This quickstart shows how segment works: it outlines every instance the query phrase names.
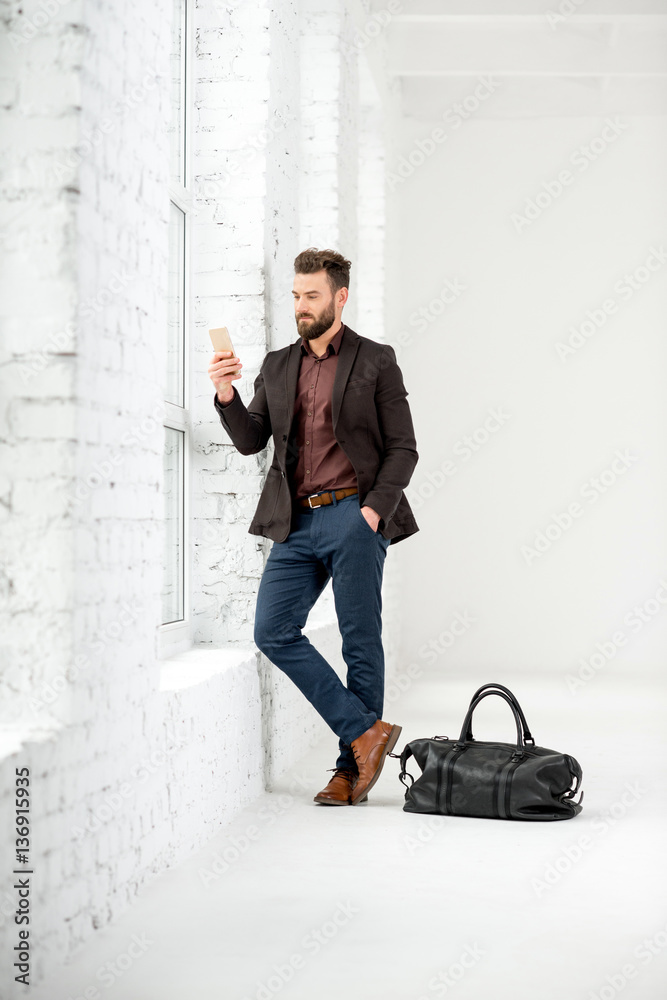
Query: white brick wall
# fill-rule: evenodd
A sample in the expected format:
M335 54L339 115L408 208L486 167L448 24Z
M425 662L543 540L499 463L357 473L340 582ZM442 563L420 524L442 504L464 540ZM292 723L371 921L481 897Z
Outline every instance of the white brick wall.
M227 324L246 367L239 388L247 401L264 353L295 338L291 288L293 256L310 243L338 248L354 261L354 295L368 290L366 315L381 313L381 270L369 263L383 245L382 201L373 204L373 219L358 212L360 196L379 175L384 151L376 111L361 105L356 50L343 60L339 46L352 35L351 4L330 0L299 6L292 0L201 4L196 8L194 142L194 324L192 354L192 612L195 649L168 662L156 659L156 630L161 618L163 393L168 247L170 1L15 2L0 3L8 29L0 54L0 121L7 143L1 170L0 314L4 331L0 372L0 498L2 675L0 682L5 736L0 744L1 856L13 847L11 798L15 766L30 766L34 793L32 859L35 868L33 982L128 906L145 879L191 853L328 730L300 694L251 644L255 596L270 543L247 533L269 456L241 457L230 443L212 406L207 327ZM316 607L309 635L340 668L340 642L329 595ZM4 882L0 888L0 950L8 955L14 942L12 892ZM354 296L344 318L355 326Z
M24 6L4 4L3 14L8 20L1 40L3 90L2 131L5 141L2 168L3 213L0 278L0 308L3 336L0 393L4 402L0 417L0 491L2 495L3 607L1 623L3 661L3 714L7 716L17 697L58 669L70 654L71 587L70 518L65 497L75 475L74 370L69 329L74 326L76 295L76 246L73 236L75 202L67 187L67 170L62 177L56 169L63 155L75 147L78 131L72 76L79 44L78 33L61 18L51 18L41 28L38 4ZM35 81L43 80L48 94L43 104L35 104ZM49 308L35 311L35 292L38 287ZM30 657L35 661L29 679L20 668ZM63 601L51 585L56 572ZM64 79L60 90L52 86L54 76ZM76 19L80 5L72 3L72 17ZM27 723L42 721L29 714Z
M252 604L264 562L264 542L248 535L247 527L259 494L266 465L264 455L243 457L232 447L212 405L213 387L206 373L212 350L207 328L227 325L244 364L244 376L238 387L248 401L256 373L267 350L264 257L264 232L266 216L266 129L269 123L269 87L270 11L265 3L252 5L201 7L197 8L194 162L197 220L194 263L196 296L195 375L192 410L195 433L194 469L196 521L193 579L195 642L221 644L230 641L252 642Z

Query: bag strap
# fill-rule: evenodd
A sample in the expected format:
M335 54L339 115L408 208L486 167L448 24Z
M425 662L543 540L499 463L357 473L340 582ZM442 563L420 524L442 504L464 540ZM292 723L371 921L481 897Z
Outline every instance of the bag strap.
M475 710L481 702L487 697L494 695L501 697L509 704L514 716L517 730L517 749L521 750L526 743L534 744L534 740L528 731L524 732L523 723L523 714L514 699L509 695L500 690L484 690L472 701L469 707L463 723L459 740L461 744L474 739L472 732L472 717Z
M561 802L568 802L574 805L580 805L583 800L584 794L583 789L579 793L580 796L578 802L574 797L579 790L582 778L580 765L576 762L571 757L567 757L571 775L574 781L573 787L565 791L559 798Z
M406 771L406 764L409 757L413 755L409 742L404 748L404 749L400 756L400 762L401 770L399 774L399 780L404 784L406 788L410 788L414 781L413 776ZM405 777L410 777L411 784L409 785L405 782Z
M534 740L530 731L523 711L518 701L513 693L506 687L501 684L495 683L488 683L480 687L471 698L470 704L471 708L483 692L494 693L500 694L502 691L507 697L507 699L511 699L510 703L519 715L523 731L523 742L529 744L534 744ZM473 740L471 727L469 725L465 739Z

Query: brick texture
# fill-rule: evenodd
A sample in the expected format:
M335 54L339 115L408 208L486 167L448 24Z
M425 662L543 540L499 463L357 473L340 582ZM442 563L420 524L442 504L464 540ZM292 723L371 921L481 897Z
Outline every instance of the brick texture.
M0 185L0 314L3 330L0 387L1 698L0 791L2 857L13 856L12 808L15 766L30 766L33 796L31 859L35 869L32 982L37 982L131 904L142 883L197 849L322 736L327 728L294 687L251 645L255 596L270 544L246 532L271 454L243 457L231 445L212 406L207 327L227 324L246 367L238 389L247 401L264 354L295 339L291 285L295 253L309 244L339 248L354 261L353 297L344 318L366 335L383 340L382 303L384 125L380 98L360 82L366 72L348 5L340 0L193 4L194 38L191 419L192 650L167 661L158 656L163 554L163 389L168 276L170 62L172 4L168 1L12 0L0 4L0 122L5 140ZM328 592L313 613L310 636L341 670L340 641ZM0 884L0 947L7 955L15 943L11 882Z

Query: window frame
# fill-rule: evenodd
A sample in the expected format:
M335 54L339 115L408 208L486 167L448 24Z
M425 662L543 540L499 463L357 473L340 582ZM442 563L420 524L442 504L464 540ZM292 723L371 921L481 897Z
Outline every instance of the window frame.
M181 556L183 611L183 618L173 622L157 624L156 655L159 660L175 655L189 648L193 641L192 600L192 463L193 441L191 407L191 354L194 325L192 235L194 216L192 120L194 108L194 0L183 0L183 23L181 66L182 71L181 88L183 163L183 183L176 183L170 175L168 198L184 214L183 267L183 311L182 376L183 406L162 399L165 410L162 426L181 432L183 436L181 499L182 521L182 552ZM169 159L171 169L171 153Z

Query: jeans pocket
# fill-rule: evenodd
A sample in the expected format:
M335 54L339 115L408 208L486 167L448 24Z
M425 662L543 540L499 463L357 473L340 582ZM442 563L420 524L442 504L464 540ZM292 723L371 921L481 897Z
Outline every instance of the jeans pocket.
M372 528L364 516L361 510L361 506L357 506L357 510L360 518L367 528L373 535L377 535L379 533Z

